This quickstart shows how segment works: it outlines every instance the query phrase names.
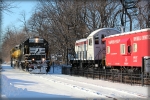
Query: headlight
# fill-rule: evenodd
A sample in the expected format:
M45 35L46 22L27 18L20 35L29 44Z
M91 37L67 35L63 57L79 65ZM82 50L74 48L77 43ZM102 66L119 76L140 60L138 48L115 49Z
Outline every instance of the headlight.
M45 58L42 58L42 61L45 61Z
M34 61L34 58L32 58L32 61Z
M35 38L35 43L38 43L38 38Z
M105 66L103 66L103 69L105 69Z
M95 67L98 67L98 64L95 64Z

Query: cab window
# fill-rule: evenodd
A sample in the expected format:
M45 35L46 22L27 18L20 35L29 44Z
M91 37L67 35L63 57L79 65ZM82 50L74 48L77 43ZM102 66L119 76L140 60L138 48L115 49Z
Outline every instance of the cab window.
M92 46L92 38L90 38L89 41L89 45Z
M95 42L95 44L99 44L99 36L97 34L94 38Z
M101 36L101 40L106 36L104 35L103 33ZM106 42L102 41L101 42L101 44L104 44Z

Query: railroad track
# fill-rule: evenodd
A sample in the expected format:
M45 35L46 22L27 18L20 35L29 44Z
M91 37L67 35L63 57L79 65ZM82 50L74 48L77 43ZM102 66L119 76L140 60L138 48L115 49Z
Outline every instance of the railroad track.
M117 98L126 98L124 99L131 98L146 98L145 96L137 94L132 93L128 91L125 91L112 88L105 87L92 84L88 84L84 82L74 80L68 79L64 77L61 77L53 75L35 75L43 79L45 79L49 81L58 82L56 83L64 84L64 86L72 87L74 89L78 89L78 90L94 94L96 97L103 98L110 98L114 100L117 100Z

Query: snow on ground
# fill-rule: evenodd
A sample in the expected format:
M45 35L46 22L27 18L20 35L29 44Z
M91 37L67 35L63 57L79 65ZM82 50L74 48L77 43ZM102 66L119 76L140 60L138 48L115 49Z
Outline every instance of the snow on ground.
M54 66L54 70L53 71L53 66L48 74L30 74L26 72L24 72L18 69L14 69L9 66L11 65L4 65L3 63L2 68L3 68L1 74L1 93L2 98L6 98L8 100L16 100L16 98L38 99L42 100L51 98L52 99L65 99L63 100L72 99L76 100L85 99L83 100L88 99L88 100L95 99L103 100L108 99L112 100L116 99L127 100L132 99L130 100L137 99L135 100L140 99L138 100L145 99L150 99L150 96L148 91L148 87L144 86L132 86L127 84L115 83L108 81L98 80L89 78L74 76L66 75L62 75L61 72L61 66Z

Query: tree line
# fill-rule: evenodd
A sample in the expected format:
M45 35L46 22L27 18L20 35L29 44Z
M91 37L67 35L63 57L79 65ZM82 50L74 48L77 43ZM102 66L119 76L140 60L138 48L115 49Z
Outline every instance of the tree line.
M24 11L21 15L22 15L22 19L20 20L23 24L23 28L20 30L18 30L14 27L9 27L6 31L2 46L3 56L2 56L5 61L9 61L10 59L10 55L9 53L11 49L12 48L16 45L21 43L22 42L27 38L37 35L41 37L46 39L49 43L49 47L51 55L52 54L61 54L63 58L63 61L66 62L67 52L67 50L72 50L68 53L74 53L74 49L75 41L81 39L81 38L85 38L93 31L100 28L115 28L119 30L121 30L122 25L124 31L129 31L141 29L145 28L150 27L150 11L149 13L150 5L150 1L146 0L39 0L34 12L31 16L29 20L26 20Z

